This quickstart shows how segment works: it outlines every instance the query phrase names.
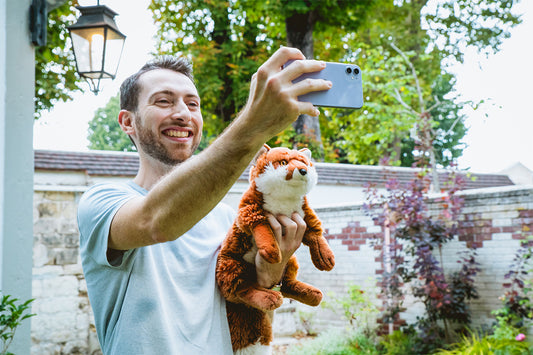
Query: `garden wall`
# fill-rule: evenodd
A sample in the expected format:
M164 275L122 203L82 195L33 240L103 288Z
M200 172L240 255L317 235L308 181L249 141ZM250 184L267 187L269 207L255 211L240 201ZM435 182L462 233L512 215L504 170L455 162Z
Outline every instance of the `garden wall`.
M32 354L38 355L57 354L100 354L78 252L78 232L76 222L76 208L83 189L65 186L58 188L40 186L35 188L34 205L33 295L34 299L33 312L38 315L32 318ZM465 205L461 219L461 233L445 248L444 255L445 268L450 270L455 266L456 254L467 246L474 245L478 247L478 260L481 264L482 271L477 278L477 285L481 298L472 303L476 324L490 324L490 311L500 306L498 298L503 294L503 276L507 271L521 238L524 224L533 228L533 187L514 187L471 191L464 193ZM311 283L326 292L334 292L339 295L345 292L348 283L358 284L379 304L378 291L375 286L383 269L379 251L372 243L372 239L383 231L363 212L360 204L315 208L323 223L327 233L327 238L336 256L336 267L330 272L318 272L310 262L307 247L302 246L297 254L300 265L299 279ZM301 318L310 322L314 331L333 326L344 326L345 322L340 316L326 309L305 307L296 303L287 302L275 318L276 334L289 333L301 327ZM408 311L401 315L404 320L413 321L419 308L407 299Z
M476 246L481 271L476 278L476 285L480 298L471 302L473 321L476 325L490 325L494 319L490 312L501 307L499 297L503 295L504 276L508 271L521 240L525 237L527 231L533 230L533 187L511 187L470 190L461 194L465 200L459 224L460 230L458 236L443 248L443 262L445 270L449 272L457 268L458 254L467 247ZM303 246L298 252L300 271L299 279L315 285L327 293L332 292L339 296L346 293L348 283L353 283L362 287L376 303L380 306L379 291L375 285L384 269L379 248L371 242L377 236L382 236L383 230L362 210L362 203L353 205L324 207L315 209L324 224L329 242L336 256L336 266L331 272L321 272L315 269L310 261L307 248ZM307 312L314 311L314 322L315 330L325 329L331 324L344 324L339 319L339 315L319 307L315 310L297 305L295 309L303 309ZM402 319L412 323L423 309L422 305L415 303L410 296L404 301L408 311L402 313ZM438 208L440 198L435 198L429 208L433 210ZM325 302L332 299L326 296Z

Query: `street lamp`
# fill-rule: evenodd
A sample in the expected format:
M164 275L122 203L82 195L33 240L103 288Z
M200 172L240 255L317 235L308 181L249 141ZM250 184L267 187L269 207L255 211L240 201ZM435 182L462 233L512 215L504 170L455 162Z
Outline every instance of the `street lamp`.
M75 56L77 71L88 83L92 92L96 95L100 89L100 80L106 78L114 79L117 71L124 43L126 36L120 32L114 20L116 13L104 5L100 5L99 0L96 6L76 7L82 14L76 23L68 27L72 41L72 44Z

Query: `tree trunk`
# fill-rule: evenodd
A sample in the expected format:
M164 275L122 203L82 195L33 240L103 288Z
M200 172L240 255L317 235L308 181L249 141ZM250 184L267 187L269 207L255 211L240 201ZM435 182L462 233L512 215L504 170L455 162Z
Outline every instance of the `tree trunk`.
M233 81L231 77L228 73L228 69L224 63L231 63L231 59L228 52L225 59L220 66L219 71L224 84L223 85L215 111L220 119L224 122L228 123L232 120L235 113L235 102L232 98L233 92ZM216 44L216 48L222 51L221 48L223 44L231 41L231 25L230 20L225 12L223 12L212 10L214 24L213 35L213 39Z
M285 19L286 24L287 42L288 46L300 49L307 59L314 59L313 36L313 31L316 20L316 11L311 11L304 13L295 13ZM321 135L318 117L312 117L308 115L300 115L293 124L296 134L300 136L296 140L304 140L318 146L322 149Z

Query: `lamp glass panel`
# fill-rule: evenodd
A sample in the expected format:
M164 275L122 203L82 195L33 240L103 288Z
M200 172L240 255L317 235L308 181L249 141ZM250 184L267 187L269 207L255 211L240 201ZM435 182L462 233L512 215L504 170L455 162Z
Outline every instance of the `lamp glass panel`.
M102 70L102 62L105 36L104 28L100 27L96 28L79 29L71 31L72 41L78 67L79 74L88 73L85 75L96 78L100 77L100 73Z
M114 77L117 71L122 51L125 38L123 36L111 29L107 29L107 37L105 58L104 69L106 76L110 76Z

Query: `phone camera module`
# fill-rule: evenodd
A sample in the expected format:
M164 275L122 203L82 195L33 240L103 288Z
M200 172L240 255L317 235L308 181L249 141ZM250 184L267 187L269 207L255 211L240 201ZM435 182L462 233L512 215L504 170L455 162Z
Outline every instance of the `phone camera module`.
M346 69L346 73L349 74L353 73L352 72L352 68L348 67Z
M355 75L358 75L360 71L358 68L354 68L353 71Z

